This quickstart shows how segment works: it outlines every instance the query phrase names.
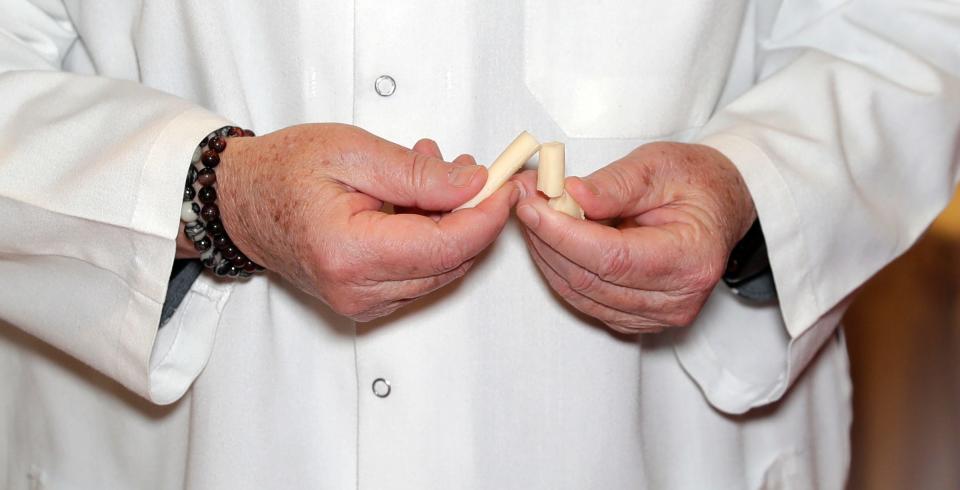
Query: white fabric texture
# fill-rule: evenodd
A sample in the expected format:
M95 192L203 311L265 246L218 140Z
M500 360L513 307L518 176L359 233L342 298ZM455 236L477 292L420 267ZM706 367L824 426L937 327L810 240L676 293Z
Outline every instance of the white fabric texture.
M837 324L856 288L914 243L952 196L959 176L957 150L960 137L960 34L957 30L960 10L954 2L856 1L831 0L814 9L788 0L776 13L770 32L756 47L758 85L717 113L701 134L702 142L724 152L738 167L753 195L764 232L784 320L790 336L786 368L774 382L744 388L763 388L753 396L715 378L729 362L727 356L693 369L689 364L705 357L701 350L721 336L701 329L689 333L699 338L700 349L682 348L677 352L697 379L713 379L707 396L731 398L730 393L742 392L728 402L714 402L727 411L738 412L778 399L802 371L822 341ZM742 351L739 347L732 349L733 356ZM845 33L838 39L829 33ZM931 178L916 178L920 172Z
M757 1L706 2L614 1L264 2L239 6L186 0L0 1L0 296L0 386L0 481L8 488L396 488L653 489L842 488L848 464L849 386L844 342L833 333L852 290L916 239L951 194L956 178L958 4L953 2ZM199 138L228 121L264 133L306 121L350 122L403 145L434 137L449 156L468 151L487 163L521 130L566 143L568 174L585 175L646 142L661 139L705 142L725 153L740 168L754 196L767 238L782 308L749 306L719 287L692 328L656 336L624 339L561 304L532 266L514 221L464 280L388 318L357 326L269 273L235 285L202 275L166 327L155 330L171 265L186 164ZM396 93L382 98L373 82L386 73L397 81ZM378 399L370 389L375 378L391 380L391 396Z
M60 72L61 59L77 38L64 16L48 18L38 7L3 8L14 15L4 18L0 39L0 146L4 149L0 182L0 225L8 230L0 244L0 275L13 280L0 289L0 318L31 333L158 402L170 402L182 395L190 380L173 388L149 385L148 364L156 330L147 324L160 311L171 266L179 217L178 199L185 175L184 160L189 161L197 135L225 124L224 120L188 102L129 81L122 81ZM193 377L202 369L201 356L186 356L178 362L190 364Z

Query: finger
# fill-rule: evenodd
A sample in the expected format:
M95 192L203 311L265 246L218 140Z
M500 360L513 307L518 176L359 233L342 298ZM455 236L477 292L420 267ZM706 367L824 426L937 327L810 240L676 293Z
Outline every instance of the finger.
M442 153L437 143L433 139L423 138L425 139L418 140L412 148L413 151L426 155L441 159L443 159ZM406 213L419 214L426 216L432 216L432 212L413 207L395 206L394 207L395 213L400 214Z
M575 291L605 306L631 314L642 314L651 317L669 316L681 298L675 298L666 292L641 290L625 287L605 281L596 274L581 267L555 251L532 232L526 231L529 239L528 244L534 247L540 257Z
M601 321L613 330L630 336L638 333L654 333L662 331L664 325L638 315L631 315L599 303L573 290L567 282L561 277L551 267L528 241L528 249L533 260L550 286L568 303L579 311Z
M356 299L337 302L342 313L357 321L367 321L387 315L399 308L425 295L437 290L462 277L473 266L473 260L464 263L457 268L444 274L408 280L379 282L366 280L345 286L351 291L349 296Z
M679 224L656 227L637 227L621 230L589 221L575 219L549 208L543 198L529 196L518 204L517 214L523 224L553 249L577 265L596 274L605 281L631 288L667 291L686 278L676 277L690 259L684 256L681 245L684 241L675 236Z
M428 216L435 221L439 220L442 215L436 211L429 211L418 208L411 208L400 206L396 206L397 213L408 213L421 214L425 216ZM476 165L477 161L470 155L464 154L453 159L452 164L462 167L465 166ZM432 142L432 140L426 140Z
M475 159L472 155L466 154L462 154L455 158L452 163L456 165L478 165Z
M430 156L443 160L442 153L437 143L433 140L428 138L424 138L417 141L412 149L415 152Z
M438 221L441 215L434 211L429 211L417 208L409 207L395 206L396 213L407 213L420 214L431 218ZM473 156L466 154L462 154L452 161L452 165L463 166L477 165L476 161ZM434 151L429 145L433 145L435 148L436 143L431 140L423 139L414 146L414 150L418 152L418 145L423 145L419 150L422 152L429 152ZM432 155L442 159L438 146L435 151Z
M369 322L382 317L388 316L401 308L415 301L415 299L407 299L409 300L396 301L384 304L372 309L350 317L350 318L359 323Z
M486 181L486 168L478 165L450 165L437 157L411 150L364 132L367 137L357 138L360 142L350 150L341 152L339 165L334 166L331 171L338 180L354 189L386 202L405 207L414 207L427 210L444 211L453 209L477 194ZM431 147L430 143L423 143L420 147Z
M347 220L345 236L352 237L350 241L339 244L342 252L354 254L352 260L368 272L367 278L374 280L397 280L436 275L456 269L463 263L475 257L490 245L500 233L509 217L510 210L519 197L519 189L514 185L506 185L477 207L446 214L437 221L418 215L388 215L371 210L361 211Z
M523 191L522 196L533 196L537 195L537 170L525 170L515 174L511 179L519 184Z
M566 180L566 189L582 207L588 218L597 220L638 215L658 205L656 165L638 161L637 157L629 156L612 163L583 178L571 177Z
M443 158L439 148L433 140L427 139L422 139L415 144L413 148L414 151L439 158ZM424 215L438 221L441 215L435 211L430 211L413 207L395 206L395 211L397 214L408 213ZM476 161L473 156L466 154L461 154L451 162L452 165L461 166L477 165Z
M537 171L533 170L525 170L514 175L513 179L519 183L520 183L524 191L523 196L531 195L535 195L539 192L537 188L538 180ZM605 220L591 220L601 224L608 225L619 222L619 220L613 219L607 219ZM568 186L570 181L568 178L567 184Z
M430 294L463 277L475 263L475 259L471 259L464 262L454 269L445 273L413 279L380 281L372 290L378 292L384 298L391 301L398 301L415 299Z

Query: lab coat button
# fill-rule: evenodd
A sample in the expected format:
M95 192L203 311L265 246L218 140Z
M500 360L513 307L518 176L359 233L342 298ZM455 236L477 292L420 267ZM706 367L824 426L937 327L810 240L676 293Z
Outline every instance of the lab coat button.
M391 96L395 92L396 88L396 82L391 76L387 75L382 75L376 79L375 84L375 89L377 93L381 96L386 97Z
M390 395L391 391L391 386L389 381L383 378L377 378L372 385L372 391L377 397L384 398Z

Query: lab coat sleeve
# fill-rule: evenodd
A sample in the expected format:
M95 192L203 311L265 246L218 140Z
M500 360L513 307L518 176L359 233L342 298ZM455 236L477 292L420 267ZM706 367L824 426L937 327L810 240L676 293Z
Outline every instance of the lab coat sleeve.
M702 132L701 142L722 151L739 169L753 197L765 236L784 323L784 362L781 372L758 376L769 384L748 383L725 368L734 356L751 356L749 342L719 355L705 337L680 344L676 354L716 408L735 414L779 399L835 329L850 298L859 286L912 245L950 200L958 180L958 149L960 130L960 2L933 0L783 0L774 8L762 2L753 20L763 25L765 15L772 19L756 38L757 84L714 115Z
M0 6L0 208L0 323L20 328L93 367L155 403L169 403L180 397L205 364L209 349L201 342L174 349L185 341L167 343L166 351L154 353L157 326L174 257L183 187L189 162L200 137L229 122L191 103L132 82L62 72L61 63L68 50L76 48L77 35L59 0L29 2L2 0ZM211 332L189 332L183 336L212 343ZM164 362L150 362L155 355Z

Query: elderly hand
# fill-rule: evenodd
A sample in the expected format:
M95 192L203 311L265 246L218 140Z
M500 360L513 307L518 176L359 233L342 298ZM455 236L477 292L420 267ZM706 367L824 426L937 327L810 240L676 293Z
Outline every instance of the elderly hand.
M719 152L707 146L673 143L647 144L585 178L567 178L567 191L579 202L590 220L614 220L615 226L574 219L549 208L544 198L536 193L536 175L529 171L517 177L524 187L524 197L518 204L517 214L524 224L530 253L551 287L575 308L598 319L616 331L629 334L659 331L666 327L686 326L693 322L723 272L732 247L746 233L756 216L751 196L734 165Z
M452 165L426 152L407 149L352 126L333 124L312 124L287 128L261 137L231 139L217 171L222 220L231 239L250 259L276 272L309 294L323 300L336 312L362 322L389 314L406 303L436 290L464 275L474 260L499 234L520 194L517 185L508 185L474 209L448 213L478 192L486 180L486 170L465 157ZM439 213L435 219L417 214L390 214L380 211L385 203Z

